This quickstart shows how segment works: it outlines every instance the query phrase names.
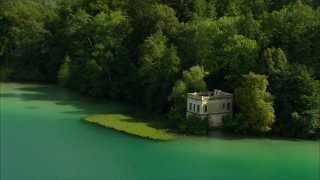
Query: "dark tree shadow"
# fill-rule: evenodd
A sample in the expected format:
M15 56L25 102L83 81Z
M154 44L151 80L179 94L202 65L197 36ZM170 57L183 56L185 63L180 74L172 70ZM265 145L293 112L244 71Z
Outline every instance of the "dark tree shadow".
M32 109L36 109L37 107L32 105L32 101L50 101L62 106L66 105L73 106L75 110L70 111L66 111L63 113L79 115L88 116L96 114L123 114L133 118L128 118L127 121L134 121L139 120L139 121L148 123L149 126L159 129L167 129L166 124L166 120L164 116L157 114L151 113L144 109L140 107L130 105L126 103L121 102L117 102L103 98L98 99L96 98L89 98L66 89L57 86L51 85L23 85L22 87L17 86L10 91L0 91L0 98L18 98L24 101L30 101L30 105L25 108ZM281 140L298 141L302 141L299 139L293 139L280 137L268 136L259 137L255 136L251 136L227 133L217 132L212 132L208 134L210 138L211 137L228 140L255 139L259 138L264 139Z
M66 89L51 85L24 85L24 87L19 87L15 88L11 91L7 92L0 92L0 98L18 98L24 101L30 101L31 105L27 108L36 108L32 105L32 101L51 101L58 105L68 105L72 106L77 110L71 111L65 111L65 113L76 114L85 114L89 115L96 114L103 114L114 113L129 112L130 107L127 105L105 99L97 99L85 97L79 94L70 91Z
M24 101L30 101L30 105L26 108L35 108L37 107L32 105L32 101L48 101L53 102L57 105L66 106L64 105L73 106L75 110L70 111L66 110L64 113L68 114L83 115L82 119L88 116L96 114L121 114L126 115L131 118L126 119L129 122L134 122L138 121L148 123L149 126L155 128L166 129L165 118L159 114L155 114L151 113L144 109L140 107L134 106L124 102L117 102L110 100L106 98L91 98L71 91L67 89L52 85L34 85L24 84L21 86L13 87L12 91L0 92L0 98L18 98Z

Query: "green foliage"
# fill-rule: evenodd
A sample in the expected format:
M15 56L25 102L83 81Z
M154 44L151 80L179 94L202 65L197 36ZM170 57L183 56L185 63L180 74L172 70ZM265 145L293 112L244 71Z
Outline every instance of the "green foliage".
M199 17L215 18L216 16L216 0L196 0L198 1L190 0L186 0L182 1L178 0L166 0L166 1L170 6L174 8L177 13L177 18L178 16L179 20L184 22L187 21L195 19Z
M259 42L262 46L266 44L266 36L262 28L261 21L258 20L253 17L253 15L249 14L245 16L241 16L241 17L239 20L238 25L239 33L251 39L253 39Z
M171 8L166 5L156 3L156 1L149 2L145 0L130 0L129 3L129 8L128 12L130 21L133 29L132 39L137 43L141 43L149 36L159 31L163 32L166 35L170 35L174 34L179 24L177 17L176 19L175 11ZM135 43L134 41L130 43Z
M259 48L256 41L254 40L249 39L244 36L240 35L235 35L232 37L230 37L224 46L223 52L225 53L224 58L228 60L222 63L225 63L226 69L225 74L226 72L225 79L227 80L229 88L233 88L239 86L241 79L239 79L239 76L249 73L249 72L254 70L255 67L257 67L257 60L258 56Z
M37 79L47 81L51 81L57 77L55 75L58 68L53 61L57 61L47 56L50 54L48 46L50 42L51 34L49 30L49 25L56 17L54 10L50 3L46 4L36 1L27 1L27 2L17 0L13 1L3 2L0 14L0 23L1 27L0 34L0 55L2 63L4 63L12 67L13 73L14 79L27 80L35 80ZM53 64L52 70L47 70L47 65Z
M207 89L221 89L239 93L239 107L232 119L226 120L226 126L237 132L264 132L271 128L273 134L304 137L315 136L319 131L319 107L320 51L320 14L318 0L222 0L63 0L1 0L0 5L0 74L8 80L55 82L90 96L113 98L144 106L151 111L165 113L169 118L171 127L181 129L183 124L187 126L197 126L186 120L186 93L196 91L203 91ZM266 77L248 73L253 72L266 75L271 85L267 87ZM274 95L274 106L267 89ZM278 117L273 124L274 114Z
M217 11L219 16L233 16L240 15L241 11L240 7L241 1L235 0L227 0L223 1L217 1Z
M290 5L278 11L275 11L267 15L263 21L264 27L270 39L270 46L279 47L284 50L287 55L289 61L294 62L301 64L305 64L311 66L319 61L319 52L315 45L320 43L319 42L318 34L317 30L320 26L320 11L313 9L313 8L298 1L298 2Z
M1 67L0 65L0 81L5 81L9 80L12 72L11 71L11 70L5 67Z
M192 66L188 71L184 71L183 74L183 78L182 76L183 82L187 85L189 93L190 92L204 91L207 89L206 84L206 83L204 80L204 79L207 74L203 67L199 66Z
M207 118L202 118L196 115L189 115L186 119L179 124L179 128L180 132L188 134L201 135L207 134L208 130L209 123Z
M168 114L169 124L170 127L177 129L179 129L179 125L184 121L185 121L186 116L185 118L186 111L185 107L187 102L186 99L186 95L188 92L187 86L185 82L181 80L178 80L175 84L169 97L169 101L172 103L171 108Z
M242 124L247 128L246 131L266 132L270 130L273 123L274 123L275 117L273 106L273 101L271 95L267 90L268 82L266 76L254 74L253 72L243 76L243 80L240 87L235 90L235 101L240 110L239 114L236 118L240 119Z
M227 132L232 132L237 133L241 132L240 133L245 131L246 130L242 129L241 124L242 126L239 116L241 115L237 115L237 117L227 116L223 117L223 130Z
M262 71L270 75L278 73L285 71L288 67L287 60L285 53L279 48L269 48L265 50L263 56L262 69L263 69Z
M170 110L168 114L168 117L170 121L170 126L171 126L184 132L188 133L192 133L194 131L189 129L187 129L189 128L184 126L189 125L190 125L194 122L192 117L190 120L186 119L186 108L185 110L187 99L187 93L190 92L201 91L205 91L207 87L206 88L206 83L204 79L207 73L205 72L203 67L197 66L192 66L188 71L184 71L182 77L182 79L177 81L173 87L172 90L171 94L169 97L169 99L172 105ZM196 132L202 128L198 127L200 129L195 129ZM199 126L203 127L200 122Z
M315 133L319 127L319 120L320 98L320 84L319 80L314 79L313 75L310 72L305 66L299 65L291 66L289 70L282 73L275 77L273 81L273 86L271 89L276 98L275 101L275 105L278 116L278 120L276 124L275 131L280 131L281 128L283 134L289 136L302 136L315 135Z
M233 70L234 71L239 71L239 73L244 73L249 71L252 67L256 66L256 61L258 54L258 46L255 40L253 40L249 39L244 36L240 35L235 35L232 37L230 37L224 47L224 51L228 56L228 64Z
M202 20L194 21L183 24L180 26L175 39L175 44L177 44L179 56L183 59L182 65L183 69L187 69L192 66L199 65L211 64L207 66L211 69L217 65L212 60L212 58L214 51L214 43L219 32L219 28L217 22L207 19Z
M58 72L58 79L57 77L59 84L62 86L66 86L64 85L68 84L70 73L70 67L71 61L69 57L67 56L65 59L65 61L61 66Z
M119 91L126 85L117 83L125 78L124 74L128 73L123 66L125 63L128 67L132 64L127 60L127 51L124 47L124 42L130 30L128 26L128 19L119 11L102 11L96 12L94 16L81 9L79 9L72 12L63 12L66 16L67 21L65 25L63 35L70 41L65 45L69 52L68 54L72 60L68 86L81 92L93 96L103 96L107 95L114 98L126 92Z
M152 25L153 23L153 28L156 28L152 31L154 32L157 31L161 31L168 35L175 33L177 29L178 24L179 24L178 20L175 15L175 11L169 7L165 5L159 4L155 4L157 5L152 6L153 11L150 12L152 13L151 20Z
M168 44L167 39L160 31L147 38L142 47L141 65L139 69L139 74L141 78L141 82L143 91L142 91L145 96L145 103L147 107L153 110L157 110L157 109L161 111L164 106L166 102L165 100L168 96L173 83L173 80L176 79L177 73L179 72L179 68L180 60L177 54L176 48L173 46ZM160 102L162 104L156 104Z

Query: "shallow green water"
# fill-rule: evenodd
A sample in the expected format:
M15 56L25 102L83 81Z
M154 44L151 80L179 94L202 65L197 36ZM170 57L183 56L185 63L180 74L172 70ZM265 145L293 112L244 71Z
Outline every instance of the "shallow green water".
M105 102L103 103L81 98L68 92L53 86L10 84L0 84L1 156L1 180L140 180L232 180L236 179L255 180L320 180L320 154L319 143L314 141L298 141L255 139L229 139L207 138L193 138L181 137L172 142L155 142L137 138L109 130L80 121L81 117L91 114L113 112L122 110L117 104Z

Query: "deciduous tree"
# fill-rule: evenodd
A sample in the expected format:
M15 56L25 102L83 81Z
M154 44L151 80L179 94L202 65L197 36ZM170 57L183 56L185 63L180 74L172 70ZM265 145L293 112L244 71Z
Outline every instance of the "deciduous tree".
M236 103L239 108L239 113L235 118L241 118L237 120L239 120L241 124L245 126L247 131L250 131L262 133L271 130L272 125L275 119L275 115L273 106L273 102L271 94L267 91L268 81L266 76L252 73L243 76L243 79L240 87L235 90L235 99Z

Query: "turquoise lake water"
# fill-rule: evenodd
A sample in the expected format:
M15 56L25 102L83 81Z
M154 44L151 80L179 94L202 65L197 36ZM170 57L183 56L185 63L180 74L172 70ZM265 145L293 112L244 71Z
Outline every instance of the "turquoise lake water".
M1 83L0 87L1 157L1 180L150 180L233 180L237 179L246 180L320 180L320 144L316 141L301 141L241 138L232 139L228 138L180 137L176 140L171 142L156 142L135 137L120 133L81 121L84 116L99 113L112 113L121 109L118 104L110 102L98 102L94 100L86 99L54 86L6 83Z

